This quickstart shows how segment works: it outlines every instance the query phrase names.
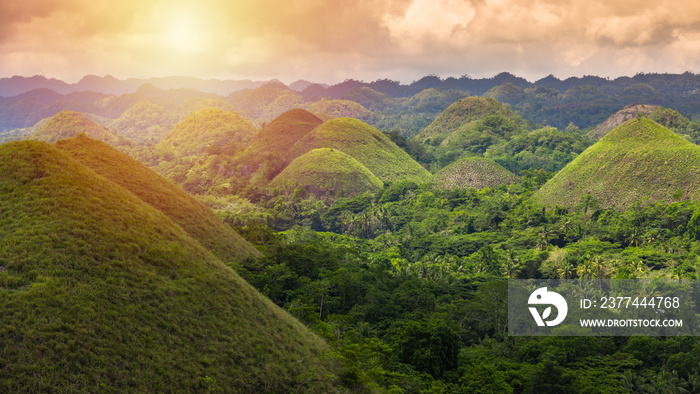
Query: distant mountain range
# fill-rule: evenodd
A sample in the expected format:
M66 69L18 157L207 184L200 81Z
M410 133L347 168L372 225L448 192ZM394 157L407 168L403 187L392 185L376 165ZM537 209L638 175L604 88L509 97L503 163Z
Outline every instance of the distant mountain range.
M522 90L533 86L550 89L563 93L576 86L591 86L607 91L617 91L638 84L646 84L662 94L694 94L700 91L700 75L689 72L681 74L638 74L632 77L620 77L612 79L595 76L571 77L563 80L551 75L533 82L507 72L503 72L493 77L476 79L465 76L458 78L450 77L443 79L433 75L429 75L409 84L402 84L398 81L387 79L379 79L372 82L367 82L349 79L331 86L304 80L299 80L289 84L289 88L302 93L305 98L324 97L339 98L350 91L363 87L367 87L391 97L408 97L426 89L453 90L467 91L481 95L493 88L508 83ZM64 95L75 92L88 91L117 95L135 92L141 85L150 84L161 89L195 89L203 92L224 95L246 89L254 89L269 83L282 83L275 79L264 81L204 79L180 76L156 77L144 79L132 78L121 80L109 75L105 76L87 75L78 82L70 84L58 79L37 75L30 77L18 76L0 78L0 97L13 97L35 89L49 89Z
M30 77L14 76L10 78L0 78L0 96L7 97L13 97L32 90L44 88L49 89L61 94L66 94L83 91L91 91L100 93L120 95L137 91L142 85L151 84L161 89L178 89L182 88L195 89L204 92L226 95L234 91L256 88L271 81L232 80L204 79L178 76L142 79L133 78L121 80L109 75L103 77L92 75L85 76L79 82L70 84L60 80L37 75Z

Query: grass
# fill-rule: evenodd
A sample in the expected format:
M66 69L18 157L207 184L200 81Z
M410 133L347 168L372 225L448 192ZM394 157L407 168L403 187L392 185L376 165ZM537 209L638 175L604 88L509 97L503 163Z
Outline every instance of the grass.
M135 104L120 115L120 117L113 121L110 126L126 137L140 144L145 144L149 142L156 143L162 139L172 128L178 122L178 116L162 107L146 101L142 101Z
M480 157L471 157L456 161L438 172L433 177L431 181L437 188L445 189L466 188L474 188L479 190L487 187L492 188L501 185L505 185L515 183L519 178L503 167L492 160Z
M179 187L169 182L131 157L112 148L103 143L83 136L57 142L56 147L65 152L74 159L104 177L134 194L150 205L163 213L185 230L188 234L225 261L239 261L258 254L257 250L247 242L230 227L224 223L212 212Z
M106 128L91 120L81 113L65 110L53 116L47 121L36 131L29 138L33 140L52 142L63 139L72 138L79 134L83 134L95 139L103 141L113 146L117 146L124 143L123 138L115 134Z
M457 134L465 132L478 121L488 116L495 115L499 115L515 121L519 123L524 123L521 118L508 107L501 104L494 99L475 96L471 96L462 99L451 105L437 117L434 121L413 138L417 141L424 143L429 142L437 137L442 140Z
M316 114L327 114L333 118L342 117L349 117L361 120L367 122L372 120L376 116L364 106L354 101L338 99L326 99L324 98L308 106L309 111Z
M601 138L611 131L618 127L627 121L640 115L647 117L656 110L660 106L656 105L639 104L635 105L630 105L615 113L603 122L588 132L588 135L597 139Z
M270 186L294 187L299 184L308 192L320 197L353 196L369 191L375 191L381 189L384 183L358 161L337 149L326 148L312 150L297 158L291 163L271 182Z
M235 158L236 165L241 166L243 173L247 175L262 171L258 178L262 178L263 182L272 180L283 168L286 163L284 157L289 148L304 136L323 122L320 118L303 109L293 109L282 114L263 127L242 153Z
M0 388L1 392L187 392L212 390L247 392L329 391L335 366L323 357L328 347L296 320L265 298L205 249L170 218L129 191L74 160L67 153L43 142L25 141L0 145Z
M226 111L220 108L206 108L194 112L178 123L173 128L157 145L157 149L175 152L177 156L186 156L206 153L208 148L222 148L232 142L241 145L250 141L257 132L256 128L244 118L234 112Z
M558 173L535 194L534 198L546 204L571 207L580 202L585 195L589 194L600 202L603 208L625 208L638 201L660 201L671 202L677 199L700 199L700 148L666 128L650 120L635 118L625 123L608 134L581 154Z
M350 118L337 118L326 122L306 135L291 148L287 155L289 161L314 149L323 148L330 148L339 150L355 159L369 170L383 182L405 180L417 182L429 182L431 174L402 150L386 136L375 128L359 120Z

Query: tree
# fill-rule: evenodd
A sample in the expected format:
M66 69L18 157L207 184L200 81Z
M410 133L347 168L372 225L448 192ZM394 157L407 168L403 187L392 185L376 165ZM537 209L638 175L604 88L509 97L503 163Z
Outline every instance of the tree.
M395 346L399 360L404 363L412 365L418 371L428 373L435 378L440 378L444 373L455 369L458 364L458 351L460 344L460 336L456 330L442 320L437 320L426 322L410 321L403 326L396 339Z
M513 250L508 250L505 254L504 261L501 266L500 271L506 278L511 279L516 278L519 273L521 269L521 265Z

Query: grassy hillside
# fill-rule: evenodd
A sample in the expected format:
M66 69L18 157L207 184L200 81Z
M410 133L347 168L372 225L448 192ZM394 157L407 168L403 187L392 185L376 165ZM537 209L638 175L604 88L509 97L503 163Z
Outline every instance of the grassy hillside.
M308 192L320 197L354 196L369 191L375 191L382 188L383 183L363 165L353 158L336 149L323 148L312 150L297 158L291 163L278 175L273 180L269 186L294 187L299 184Z
M417 135L413 138L417 141L434 145L438 145L444 140L464 132L468 132L478 121L490 116L496 115L521 123L525 122L509 108L490 98L472 96L464 98L451 105L445 110L429 125Z
M56 147L65 152L74 159L109 180L133 193L147 203L163 213L180 226L193 238L200 242L203 246L225 261L239 261L249 256L255 256L260 254L229 226L224 223L208 209L184 191L166 180L134 159L98 141L81 136L71 139L57 142Z
M334 118L341 117L348 117L358 119L368 123L376 120L376 115L361 104L355 101L338 99L331 100L323 98L309 106L308 110L316 114L325 114Z
M673 201L677 199L700 199L700 148L655 122L645 119L635 118L625 123L608 134L581 154L559 172L534 195L536 199L546 204L570 207L578 203L588 194L597 199L602 207L624 208L637 201Z
M35 140L47 142L52 142L63 139L71 138L81 133L91 138L103 141L113 146L124 143L124 140L106 128L91 120L81 113L66 110L55 115L47 121L36 131L29 138Z
M245 119L236 113L225 111L219 108L205 108L192 113L173 127L172 131L168 133L158 145L158 149L175 152L179 156L196 155L219 150L232 143L240 145L244 144L251 140L258 130Z
M660 107L657 105L650 105L640 104L638 105L630 105L616 112L603 122L588 132L589 136L599 139L606 135L608 133L629 120L634 118L639 115L644 116L648 116Z
M306 134L324 122L320 119L304 109L293 109L282 114L263 127L242 153L236 157L236 161L242 168L242 172L248 176L258 172L260 178L268 181L281 171L285 163L283 158L289 149Z
M505 185L514 183L518 181L518 177L503 167L492 160L480 157L471 157L454 162L434 175L431 181L436 187L445 189L466 188L474 188L479 190L486 187L491 188L501 185Z
M311 150L321 148L330 148L337 149L349 155L365 166L378 178L384 182L389 181L408 180L416 182L428 182L431 174L386 136L375 128L359 120L350 118L338 118L329 121L318 127L306 135L291 148L287 156L289 160L296 158Z
M124 136L140 144L152 143L156 143L162 139L165 134L167 134L178 121L178 116L171 112L160 106L146 101L142 101L134 105L128 109L118 118L111 123L111 127Z
M0 317L0 392L167 392L222 391L255 392L328 391L328 375L336 372L322 358L328 347L296 320L261 295L195 241L172 220L130 192L75 161L64 152L43 142L25 141L0 145Z

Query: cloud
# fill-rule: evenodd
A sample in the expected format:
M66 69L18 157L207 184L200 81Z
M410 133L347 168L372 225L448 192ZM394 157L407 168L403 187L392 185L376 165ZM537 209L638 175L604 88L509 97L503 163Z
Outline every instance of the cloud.
M202 0L195 2L180 0L121 1L91 0L42 0L30 1L0 0L0 73L19 74L41 72L51 76L79 78L83 73L112 74L123 77L188 73L204 77L303 78L332 82L349 77L369 80L386 77L410 81L426 74L490 76L505 70L533 79L552 73L566 77L585 73L614 76L642 71L681 71L700 67L700 4L694 0L663 2L650 0L361 0L339 2L335 0L238 0Z

